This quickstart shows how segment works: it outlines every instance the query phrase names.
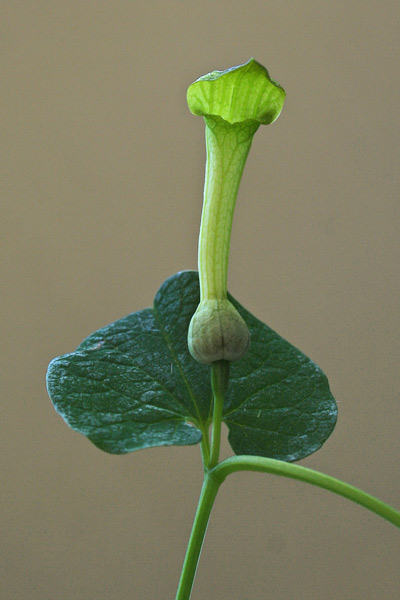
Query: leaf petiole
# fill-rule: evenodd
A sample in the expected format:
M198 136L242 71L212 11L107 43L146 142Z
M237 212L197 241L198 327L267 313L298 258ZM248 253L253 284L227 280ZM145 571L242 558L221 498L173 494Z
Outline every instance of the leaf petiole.
M373 496L349 484L323 473L298 465L278 460L255 456L241 455L243 456L233 456L223 461L213 468L212 474L222 483L229 474L240 471L254 471L268 473L298 480L330 491L348 499L364 507L392 523L396 526L400 528L400 512Z
M201 430L202 432L202 438L200 444L202 460L204 469L206 469L209 464L210 460L210 445L208 436L208 432L206 428L205 428Z

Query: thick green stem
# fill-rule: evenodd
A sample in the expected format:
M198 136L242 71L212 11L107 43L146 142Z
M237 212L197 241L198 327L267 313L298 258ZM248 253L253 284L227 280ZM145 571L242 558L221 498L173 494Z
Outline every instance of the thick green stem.
M220 118L205 118L206 124L206 141L207 155L203 207L199 239L198 262L200 285L200 301L212 299L220 300L227 298L227 275L231 228L238 189L248 153L250 149L253 136L259 124L243 128L243 124L232 125Z
M203 543L206 532L209 519L214 502L216 496L221 482L214 478L211 473L206 472L193 525L191 534L183 566L180 580L176 596L176 600L189 600Z
M302 466L267 458L243 455L239 456L231 457L223 461L214 468L212 472L217 479L222 483L229 474L238 471L256 471L274 474L302 481L330 491L346 498L366 508L387 520L400 528L400 512L369 494L355 487L335 478Z

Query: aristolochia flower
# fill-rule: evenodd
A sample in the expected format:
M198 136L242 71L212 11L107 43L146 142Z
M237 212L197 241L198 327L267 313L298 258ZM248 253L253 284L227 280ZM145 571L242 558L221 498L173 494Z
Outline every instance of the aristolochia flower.
M203 206L198 249L198 263L200 286L200 303L191 321L188 334L188 345L191 354L198 362L208 364L221 360L233 361L241 358L247 350L250 341L248 328L239 314L227 298L227 274L231 229L236 198L243 170L253 137L260 124L269 124L277 119L283 107L285 92L278 84L271 80L267 70L252 58L245 64L223 71L214 71L201 77L190 86L187 93L188 106L193 114L203 116L206 124L206 140L207 156Z

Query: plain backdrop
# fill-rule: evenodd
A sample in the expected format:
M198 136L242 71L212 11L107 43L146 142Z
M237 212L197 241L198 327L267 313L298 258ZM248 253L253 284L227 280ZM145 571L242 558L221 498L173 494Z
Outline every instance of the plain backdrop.
M2 274L1 313L1 562L0 597L5 600L173 600L202 480L199 447L150 449L120 457L104 454L83 437L69 429L53 409L45 389L46 367L53 357L73 350L90 332L150 304L159 285L177 270L195 268L205 160L203 120L188 113L185 97L187 86L201 74L239 64L254 56L287 91L286 105L277 123L257 131L239 192L231 243L229 290L243 305L318 363L328 376L340 409L337 428L321 450L301 463L353 483L400 508L399 375L399 84L400 6L398 0L192 1L2 1L1 10L2 149L1 250ZM256 474L235 474L222 487L213 512L192 596L193 600L396 600L400 597L399 530L351 502L304 484Z

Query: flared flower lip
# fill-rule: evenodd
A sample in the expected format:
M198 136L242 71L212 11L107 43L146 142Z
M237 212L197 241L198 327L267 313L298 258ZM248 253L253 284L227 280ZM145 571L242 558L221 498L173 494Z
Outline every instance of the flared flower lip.
M285 91L280 85L270 78L268 70L253 58L245 63L222 71L213 71L199 78L188 87L187 100L190 111L196 115L206 117L219 117L231 124L239 123L251 120L261 124L270 124L277 119L283 107L285 96Z

